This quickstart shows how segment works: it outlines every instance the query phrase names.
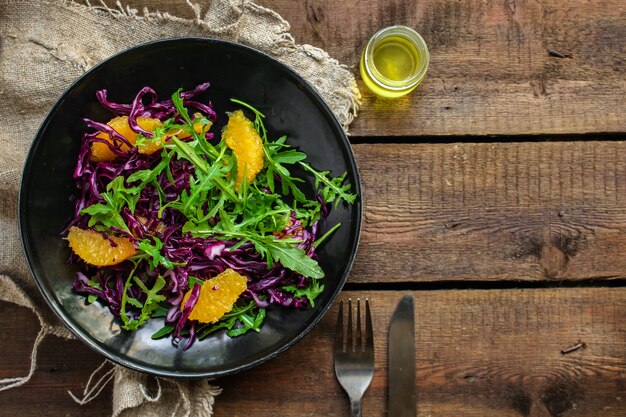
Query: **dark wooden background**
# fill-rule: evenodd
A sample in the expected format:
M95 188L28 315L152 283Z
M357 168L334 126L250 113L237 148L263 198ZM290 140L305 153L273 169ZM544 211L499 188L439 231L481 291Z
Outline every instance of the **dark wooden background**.
M357 73L358 58L367 39L379 28L393 24L411 25L423 35L431 50L431 65L425 82L409 97L392 101L377 99L360 84L364 104L350 131L362 178L364 218L361 246L344 295L372 299L376 332L376 375L364 399L364 416L387 416L387 327L393 308L403 294L413 293L416 303L418 416L441 417L613 417L626 416L626 156L625 77L626 3L620 0L601 1L531 0L318 1L258 0L289 20L296 41L322 47ZM215 416L349 416L348 401L334 377L331 348L336 318L335 308L296 347L257 369L217 381L224 390L216 402ZM83 408L73 403L66 391L80 392L101 358L77 341L64 342L51 336L39 351L39 370L26 386L0 394L0 415L105 416L111 413L111 389ZM37 333L36 318L25 309L0 303L0 378L28 373L28 349ZM191 18L193 13L183 0L122 1ZM581 341L587 347L563 356L560 351ZM548 55L549 48L574 56L565 60Z

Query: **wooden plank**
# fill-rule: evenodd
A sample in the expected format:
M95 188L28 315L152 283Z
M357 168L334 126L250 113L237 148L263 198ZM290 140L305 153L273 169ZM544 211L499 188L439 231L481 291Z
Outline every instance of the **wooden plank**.
M66 341L54 336L48 336L41 344L37 358L37 369L32 378L27 384L0 393L0 416L30 416L49 417L72 416L104 417L111 415L111 387L107 387L100 396L84 407L75 403L68 394L68 390L80 397L92 371L96 369L103 361L102 357L77 340ZM0 364L0 379L25 376L29 372L31 348L39 330L39 324L35 315L27 309L8 303L0 302Z
M626 278L626 142L543 142L538 143L413 144L355 145L354 149L362 178L364 209L362 236L357 258L349 282L358 283L391 282L510 280L572 280Z
M499 135L555 133L620 132L626 131L625 105L626 84L625 69L626 2L619 0L576 2L564 0L505 1L459 0L392 1L362 0L337 1L325 0L290 1L286 0L259 0L258 2L277 11L291 24L291 31L297 41L323 48L358 75L358 62L365 43L380 28L395 24L403 24L414 28L423 35L431 51L431 65L426 79L416 92L406 98L390 101L377 98L367 91L357 76L363 96L363 105L359 116L351 128L353 134L365 136L418 135ZM168 11L177 15L192 17L191 8L182 0L127 1L123 4ZM548 55L549 49L571 54L574 58L562 59ZM196 1L206 9L209 0Z
M626 414L626 363L623 355L626 350L626 289L568 289L564 290L511 290L415 292L418 416L445 417L495 417L620 416ZM336 305L319 326L296 347L275 360L248 373L222 379L224 393L218 398L215 417L243 417L253 411L257 417L278 415L282 417L321 416L349 416L347 399L335 379L331 354L336 316ZM376 369L374 379L364 399L364 416L387 416L387 326L396 303L404 293L397 292L346 293L352 297L371 297L374 312ZM563 356L559 351L580 341L586 342L586 348Z
M626 415L626 288L581 288L577 289L483 290L413 292L416 308L416 336L418 416L445 417L559 417L616 417ZM250 371L216 381L224 390L215 403L215 417L241 417L253 414L258 417L349 416L348 400L335 379L332 360L332 347L337 310L335 305L316 328L293 348L273 360ZM78 342L66 342L52 338L44 342L40 356L40 369L30 383L20 388L0 393L0 415L8 416L37 414L43 416L110 416L110 388L88 406L80 407L72 402L65 390L80 392L89 374L101 361L96 354ZM395 305L404 292L378 292L343 293L344 297L370 297L374 312L376 370L374 379L364 399L364 417L387 416L387 326ZM34 337L36 330L33 315L21 308L0 304L4 337L0 341L0 367L2 376L14 375L16 371L27 372L25 350L15 349L17 340L23 346ZM587 347L563 356L559 351L580 341Z

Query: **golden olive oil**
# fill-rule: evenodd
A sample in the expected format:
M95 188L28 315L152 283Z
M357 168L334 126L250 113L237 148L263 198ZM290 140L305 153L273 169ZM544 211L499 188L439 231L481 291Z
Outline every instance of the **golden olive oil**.
M403 96L417 87L424 77L428 66L429 56L427 48L421 36L411 29L403 26L394 26L380 31L372 37L365 49L361 58L360 67L361 76L366 86L376 94L383 97L392 98Z
M375 48L373 54L373 59L374 65L380 74L387 79L400 82L408 79L413 75L418 66L419 60L419 53L416 47L410 43L407 39L399 36L391 36L382 40Z

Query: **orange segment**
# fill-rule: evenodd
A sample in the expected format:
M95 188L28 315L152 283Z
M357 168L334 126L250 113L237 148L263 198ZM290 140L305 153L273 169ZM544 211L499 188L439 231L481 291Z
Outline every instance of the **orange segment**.
M189 319L198 321L202 323L212 323L216 322L226 313L232 310L234 304L242 293L247 287L247 281L246 277L229 268L218 275L204 282L201 286L200 292L198 300L190 314ZM181 304L181 311L191 295L191 289L185 295Z
M150 154L162 150L166 137L176 136L182 139L189 137L190 133L177 129L166 133L165 135L154 140L149 138L139 146L139 153ZM119 116L110 120L107 124L125 138L134 146L139 135L131 129L128 120L128 116ZM110 161L115 159L116 155L112 152L106 143L96 142L91 145L92 156L92 160L97 161ZM152 133L163 124L157 118L137 117L137 124L143 129ZM195 132L201 134L206 133L210 128L212 123L205 124L197 122L193 124ZM97 137L111 142L110 137L105 133L101 133L96 136ZM120 149L124 151L128 150L128 145L123 144ZM200 113L196 113L194 119L202 116Z
M139 134L132 130L128 122L128 116L118 116L106 123L134 145ZM112 152L107 144L99 142L94 142L91 146L92 160L97 161L110 161L115 159L116 155ZM161 122L157 119L144 117L137 117L137 124L146 131L153 132L157 127L161 126ZM150 154L162 148L162 144L156 141L154 142L147 142L139 152ZM111 142L109 135L103 132L95 137L103 139ZM122 152L128 150L128 146L124 144L121 147Z
M70 228L67 238L71 249L82 259L89 264L97 266L109 266L119 264L137 252L131 240L126 237L108 236L118 246L113 246L109 240L100 233L90 229L81 229L74 226Z
M254 127L253 123L245 117L243 111L237 110L229 116L229 121L223 132L223 138L227 146L232 149L237 159L237 173L236 186L242 183L245 171L248 183L250 183L262 169L264 160L263 157L264 152L262 140Z

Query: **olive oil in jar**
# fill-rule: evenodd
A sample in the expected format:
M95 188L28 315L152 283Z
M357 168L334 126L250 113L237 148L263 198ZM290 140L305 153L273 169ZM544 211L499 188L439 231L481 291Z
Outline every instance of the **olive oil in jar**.
M425 76L429 60L429 55L425 42L418 33L407 27L401 26L394 26L382 30L375 34L368 43L361 58L360 69L362 78L366 86L376 94L383 97L391 98L403 96L417 87Z
M415 71L419 62L419 53L416 47L406 39L400 36L391 36L382 40L375 48L373 54L373 61L376 68L381 75L391 80L400 82L409 78Z

